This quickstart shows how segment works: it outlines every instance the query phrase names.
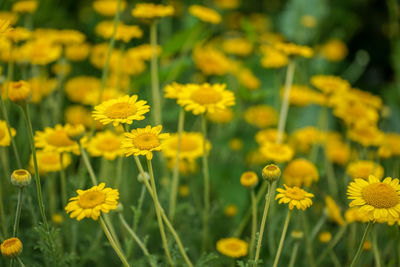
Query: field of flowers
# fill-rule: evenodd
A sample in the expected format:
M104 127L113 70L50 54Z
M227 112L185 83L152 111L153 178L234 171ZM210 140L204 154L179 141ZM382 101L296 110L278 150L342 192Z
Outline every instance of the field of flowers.
M0 235L1 250L0 266L239 266L243 267L270 266L335 266L400 266L400 9L398 0L373 1L279 0L140 1L118 0L1 0L0 7Z

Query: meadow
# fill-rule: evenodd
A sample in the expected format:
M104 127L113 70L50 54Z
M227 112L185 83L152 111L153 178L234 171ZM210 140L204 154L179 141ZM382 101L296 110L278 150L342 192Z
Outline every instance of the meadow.
M44 0L1 0L0 6L0 266L238 266L242 267L271 266L352 266L400 266L400 4L395 0L376 1L278 0L265 1L223 0L195 1L169 0L161 1L98 0L66 1Z

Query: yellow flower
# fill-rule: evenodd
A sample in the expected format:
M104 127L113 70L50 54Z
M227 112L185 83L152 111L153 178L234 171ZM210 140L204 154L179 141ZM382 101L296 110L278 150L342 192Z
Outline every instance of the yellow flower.
M382 182L371 174L367 180L361 179L356 179L349 184L347 191L348 199L352 200L349 206L352 207L360 207L360 211L365 213L365 217L370 221L385 222L398 220L400 216L400 187L398 179L393 179L390 177L385 178Z
M365 212L360 211L360 208L358 207L353 207L346 210L344 215L347 223L358 222L364 222L362 223L368 222L368 218L365 216Z
M251 171L247 171L249 172L245 172L241 175L240 180L241 185L247 188L251 188L255 187L258 183L258 177L256 173Z
M19 15L13 12L5 11L0 11L0 19L5 20L9 22L9 24L13 25L17 22L19 17L17 16Z
M45 97L49 95L56 89L57 85L57 80L55 79L47 79L43 77L39 76L36 76L29 80L28 81L31 87L32 91L32 95L31 102L34 103L39 103L43 97Z
M128 56L133 57L131 58L136 58L144 60L151 60L153 53L153 49L151 45L149 44L142 44L128 49L127 52ZM162 51L162 47L159 45L157 45L155 54L158 56L160 55Z
M272 161L278 163L282 163L287 162L291 160L294 154L293 150L289 145L285 144L281 144L269 142L262 145L260 149L261 152L267 160Z
M79 155L79 147L77 142L70 139L67 134L65 127L59 124L57 124L54 128L46 127L44 131L36 131L34 139L35 141L35 146L38 148L42 148L46 151L54 151L59 153L68 152L72 152Z
M170 16L174 15L174 10L173 6L167 5L156 4L148 3L141 3L136 5L134 9L132 11L132 15L135 17L145 19L162 18L160 17Z
M261 59L261 63L262 67L267 68L280 68L285 66L288 64L289 60L288 56L284 53L268 45L264 45L266 46L261 46L261 51L263 55Z
M73 61L81 61L85 60L88 56L90 52L91 46L87 43L81 43L79 44L74 44L66 46L65 51L65 56L68 60Z
M241 56L246 56L250 54L252 52L253 48L253 44L246 39L244 38L233 38L229 39L225 39L223 42L222 46L224 50L226 53Z
M179 159L194 160L202 156L204 152L203 147L203 137L202 133L194 132L182 132L180 146ZM169 138L163 141L163 153L166 158L172 158L176 157L178 149L178 133L174 134L171 134ZM206 148L207 154L211 148L211 144L207 139Z
M298 187L288 187L285 183L284 185L285 189L279 188L275 189L278 193L275 198L277 201L279 198L279 204L283 203L289 205L289 209L291 210L295 207L299 210L305 210L312 205L312 200L310 199L314 197L314 195L310 193L309 193Z
M181 197L185 197L189 196L190 192L190 188L186 185L180 185L178 191L179 189L179 194Z
M340 211L340 208L336 203L332 197L328 196L326 196L325 199L325 203L328 213L330 219L335 222L341 226L343 226L345 223Z
M0 147L5 147L10 145L11 141L11 139L8 130L6 121L0 120ZM14 136L16 135L16 131L14 128L10 128L11 131L11 135Z
M349 82L337 76L321 75L314 75L316 76L312 76L310 81L313 86L318 89L327 94L335 93L338 94L350 89L350 85Z
M61 170L61 160L60 155L61 154L56 151L52 151L38 150L36 154L39 171L40 175L44 175L50 172L57 172ZM71 161L71 157L69 153L63 153L63 165L64 169L68 167L70 165ZM34 165L33 156L31 155L29 163L29 169L32 173L34 170Z
M19 170L14 170L12 174L11 175L11 183L16 186L21 187L23 187L29 185L31 182L31 175L27 170L23 169L17 169Z
M243 147L243 141L239 138L233 138L229 140L228 144L229 148L233 151L240 151Z
M318 236L319 241L322 243L327 243L331 240L332 236L332 234L331 233L327 231L322 231L324 232L321 232Z
M300 18L300 22L304 27L309 28L314 28L317 24L317 20L311 15L304 15Z
M142 116L150 110L150 106L146 105L147 101L141 100L137 102L138 96L136 95L130 96L126 95L119 98L106 101L99 105L94 107L95 111L93 111L93 119L98 120L105 125L111 123L115 126L125 123L132 124L133 120L142 120L146 117Z
M71 125L82 124L88 129L92 127L93 121L90 110L82 106L76 105L72 105L67 108L66 109L64 114L65 116L65 121ZM100 129L104 126L100 123L95 121L95 127L96 129Z
M277 165L273 164L267 164L262 170L262 175L264 179L270 182L275 181L280 178L281 174L281 170L280 169Z
M325 145L325 154L328 159L334 163L341 165L345 165L349 160L350 156L350 147L348 144L344 143L340 140L336 140L328 139Z
M361 178L367 180L370 174L371 175L372 175L379 179L383 178L384 172L384 171L383 167L379 164L373 161L367 160L356 160L358 161L351 162L347 167L346 172L352 179Z
M198 164L195 162L197 161L182 159L179 162L178 169L180 174L183 175L190 175L195 173L198 172ZM174 157L170 157L172 158L167 159L167 167L171 170L173 170L175 167L176 158Z
M134 25L128 25L124 24L121 22L119 22L116 29L115 38L116 40L120 40L126 43L130 42L132 38L140 38L144 35L142 31L138 26ZM109 39L112 37L114 30L114 22L112 21L101 21L95 28L95 33L105 39Z
M225 75L230 71L231 67L231 61L225 54L211 46L207 46L203 47L197 46L193 51L193 60L197 68L200 69L203 74L208 75Z
M60 45L41 39L37 39L39 40L32 41L25 44L27 51L28 57L31 64L38 65L46 65L55 61L61 56L62 52L62 48Z
M35 12L38 6L38 1L34 0L21 0L13 4L12 9L13 12L20 13L31 13Z
M213 112L208 112L206 115L207 119L214 123L225 124L230 122L233 120L234 114L233 110L230 108L224 108L226 109L216 110Z
M217 251L226 256L233 258L237 258L245 256L248 254L248 243L244 241L234 237L230 237L232 238L225 238L218 240L217 244L216 245Z
M93 9L98 13L104 16L114 16L116 13L117 12L118 0L97 0L93 2ZM122 0L120 2L120 12L124 11L126 7L127 4L126 1Z
M255 105L257 106L252 106L247 109L244 114L244 118L246 122L259 128L264 128L276 125L278 121L278 113L271 107L267 105Z
M63 220L63 216L59 214L53 214L51 217L51 219L53 223L58 225L61 224L62 224Z
M14 237L2 241L4 242L2 243L1 244L1 251L2 255L6 257L13 258L17 257L22 251L23 247L22 243L18 238Z
M25 41L29 39L31 35L31 32L28 30L24 28L20 27L17 27L3 34L6 37L14 43L19 43L17 42Z
M291 105L302 107L307 106L313 104L321 104L320 100L324 98L322 94L317 92L313 90L307 86L303 85L292 85L290 92L289 101ZM284 95L284 87L282 87L280 92L281 96L282 99Z
M298 151L304 153L308 153L313 145L317 144L321 144L324 140L325 134L322 132L317 128L313 126L309 126L299 129L292 133L292 136L290 136L289 142L291 146L295 148L297 152Z
M90 155L94 157L99 157L101 156L108 160L113 161L117 156L121 156L125 153L121 147L123 137L122 135L118 135L108 130L104 132L98 132L87 144L87 149Z
M238 207L237 206L233 204L230 204L225 207L224 212L225 216L229 217L233 217L237 214L238 210Z
M246 154L246 163L251 166L254 165L263 165L268 161L264 155L264 154L260 152L260 149L256 149L251 151Z
M388 158L394 156L400 156L400 135L396 133L386 133L383 139L378 151L378 155L383 158Z
M90 63L95 67L99 69L103 69L105 65L107 59L108 47L108 43L102 43L94 45L93 46L90 53ZM116 51L114 48L111 53L111 57Z
M250 69L240 67L238 71L233 72L233 73L237 78L240 84L247 88L249 90L254 90L259 89L259 88L261 84L260 80L256 77Z
M292 161L288 164L284 170L282 177L285 184L289 186L294 186L301 187L303 186L310 187L313 182L317 182L319 180L319 176L317 168L309 161L305 159L299 158L301 159L296 159Z
M348 130L348 135L349 139L355 142L359 143L365 147L374 146L379 146L382 142L384 138L384 134L374 125L370 125L364 121L361 121L361 122L352 127Z
M123 53L120 51L115 51L111 56L109 63L110 69L112 72L120 74L137 75L142 73L145 71L146 67L145 63L143 59L139 57L134 57L132 54L128 53Z
M32 90L30 84L25 81L20 80L22 81L15 82L11 82L10 87L9 85L8 97L12 102L19 103L27 103L30 99L32 95Z
M235 98L234 93L226 89L226 84L215 84L211 85L206 83L199 85L193 84L187 86L185 90L179 95L178 104L184 107L186 111L192 111L196 115L202 114L210 112L214 112L217 110L222 110L226 108L235 104Z
M166 86L165 85L164 92L165 93L164 96L165 98L174 99L178 99L181 92L182 92L186 89L188 85L178 84L180 83L173 82L173 83Z
M213 24L219 24L221 21L221 17L219 13L218 13L214 10L213 9L198 5L191 5L189 8L189 13L194 16L205 22L207 22Z
M56 32L55 41L57 43L59 43L65 45L69 45L82 43L85 41L86 37L83 33L76 30L66 29L64 30L60 30Z
M5 19L1 19L0 17L0 36L1 36L5 33L6 33L11 30L10 23L10 21Z
M338 39L331 39L326 43L322 46L321 51L322 56L328 60L334 62L343 60L347 55L348 54L348 50L346 44L342 41Z
M215 5L222 9L234 9L238 7L241 1L239 0L214 0Z
M282 43L276 43L274 46L275 49L282 52L288 56L299 56L307 58L311 58L313 56L314 52L312 48L305 46L295 45L297 44L291 43L284 43L280 42Z
M368 251L370 251L372 247L372 245L370 241L368 240L366 240L363 245L363 250Z
M268 129L264 129L257 132L255 136L255 139L258 144L261 145L268 142L276 143L278 134L278 130L274 128L270 128ZM286 139L286 133L283 133L282 137L282 141L285 141Z
M336 117L340 118L348 125L352 125L361 121L364 121L369 123L374 124L379 120L379 116L376 110L358 102L345 102L338 105L334 108L333 113Z
M101 183L97 186L94 186L87 190L76 190L78 196L70 198L69 202L65 208L66 212L69 213L71 218L75 218L79 221L86 217L87 218L91 218L96 221L102 212L108 213L110 210L114 210L117 208L119 196L119 193L117 189L105 188L105 183Z
M163 143L161 141L168 138L170 134L164 133L160 134L162 127L161 125L155 126L157 127L146 126L146 128L140 128L132 130L130 133L125 133L125 138L122 142L122 148L124 149L126 157L133 155L137 156L141 155L145 155L148 160L151 160L153 156L153 151L161 151L163 147Z

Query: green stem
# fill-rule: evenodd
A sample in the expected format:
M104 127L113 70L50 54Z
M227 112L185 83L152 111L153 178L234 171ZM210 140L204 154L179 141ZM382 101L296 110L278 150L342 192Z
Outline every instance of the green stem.
M162 120L161 115L161 99L159 87L158 65L157 56L157 20L154 20L151 25L150 28L150 41L152 50L151 67L151 78L152 94L153 106L154 116L153 114L154 123L157 125L161 124Z
M310 237L309 224L306 216L304 212L302 212L301 216L303 220L304 231L304 235L306 244L306 254L308 258L308 264L312 267L316 266L315 265L315 262L312 244L312 241Z
M273 190L272 188L275 182L276 181L272 182L269 182L268 192L266 196L266 200L264 210L260 227L257 245L255 257L253 266L257 266L258 264L257 262L259 258L263 237L264 232L265 228L266 220L270 204L273 192Z
M184 118L185 112L183 107L180 108L178 123L178 140L177 151L175 160L175 164L173 172L172 188L171 188L169 208L169 216L172 222L174 220L175 210L176 204L177 194L179 183L179 173L180 155L182 135L183 130L184 126Z
M203 250L207 248L208 238L209 225L210 199L210 182L208 162L208 158L206 146L207 138L207 127L205 115L203 113L202 118L202 123L203 145L202 168L203 172L204 184L204 199L203 220L203 224L202 241Z
M121 212L119 215L119 217L121 222L127 231L132 237L134 239L141 249L143 253L147 258L151 266L154 267L156 266L154 262L152 261L151 256L143 243L133 230L130 228L123 216Z
M36 150L34 142L34 138L31 121L30 118L27 104L21 106L25 119L27 127L32 153L34 165L35 175L36 188L38 197L39 206L44 226L47 232L49 232L49 228L46 216L45 209L43 201L42 193L41 184L38 165L37 160Z
M148 170L149 172L151 185L156 213L157 218L159 226L159 228L162 239L164 250L167 257L168 261L171 266L174 266L174 264L169 250L167 238L165 233L164 226L162 221L161 212L156 189L153 171L151 160L147 160Z
M275 258L273 265L273 267L277 267L278 265L279 259L282 251L283 245L287 231L288 226L289 224L291 212L291 210L289 210L287 214L283 229L281 236L280 242L279 245Z
M317 265L319 265L329 253L329 251L333 250L333 249L336 245L341 239L347 228L347 224L343 226L342 226L335 236L330 242L323 252L320 255L317 259L316 264Z
M62 201L63 206L64 208L67 204L67 188L65 171L64 166L64 162L63 157L64 159L64 153L60 153L60 177L61 183Z
M117 160L116 178L115 184L115 188L119 188L121 182L122 176L123 160L124 158L123 157L119 157Z
M18 232L20 219L22 205L23 191L24 188L22 187L20 187L19 190L17 206L16 211L15 219L13 229L13 236L16 237L18 236Z
M251 230L250 249L250 253L249 258L253 258L254 252L255 242L257 227L257 204L254 188L252 188L250 194L251 192L251 198L252 216L252 226Z
M293 267L296 265L294 265L296 261L298 251L300 244L299 242L296 242L294 246L291 254L290 261L288 267Z
M310 240L313 241L317 234L320 230L321 228L324 224L327 218L327 216L326 212L323 212L322 216L319 219L315 225L312 231L311 232L310 236Z
M285 80L284 95L279 117L278 128L277 143L281 143L285 129L288 111L289 109L289 105L290 93L293 81L295 67L295 63L292 59L288 64L286 76Z
M382 266L381 261L381 259L378 245L377 238L377 229L375 228L372 233L372 247L375 261L375 265L376 267L380 267Z
M82 157L85 164L89 173L89 175L92 181L93 185L97 185L98 183L96 176L89 160L88 156L83 148L79 140L78 142L79 146Z
M337 198L338 196L338 189L336 179L332 162L330 161L326 155L325 156L325 165L327 177L330 193L333 197L333 198Z
M3 198L3 193L2 191L4 187L2 185L0 188L0 212L1 222L2 232L0 237L3 241L5 235L6 237L8 234L7 235L6 219L4 207Z
M363 248L364 243L373 225L373 223L374 222L370 221L365 229L357 251L351 263L350 267L354 267L356 264L358 260L361 255Z
M106 225L102 217L100 215L100 224L105 234L114 250L120 259L124 266L130 266L125 257L124 254L119 248L115 242L109 230L108 230Z
M21 267L25 267L25 266L21 259L19 258L21 257L17 257L17 260Z

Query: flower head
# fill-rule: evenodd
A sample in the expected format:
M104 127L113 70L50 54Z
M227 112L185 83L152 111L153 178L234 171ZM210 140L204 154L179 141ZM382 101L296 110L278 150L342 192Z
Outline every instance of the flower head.
M121 145L123 137L124 136L116 134L108 130L106 131L97 133L87 144L87 149L90 155L94 157L98 157L101 156L108 160L114 160L117 156L121 156L124 154Z
M128 133L125 133L125 137L122 141L122 146L121 146L124 150L127 157L131 155L139 156L140 155L145 155L148 160L151 160L153 156L153 151L161 151L163 146L162 140L169 138L169 134L165 133L160 134L163 126L159 125L155 127L147 126L145 128L141 128L135 129Z
M1 120L0 121L0 147L2 147L9 146L11 142L11 138L8 131L7 124L5 121ZM14 128L10 128L11 131L11 135L14 136L16 135L16 132Z
M262 171L262 175L265 180L270 181L270 182L275 181L280 178L281 174L281 170L280 169L277 165L273 164L269 164L264 167Z
M134 9L132 11L132 15L135 17L145 19L162 18L160 17L170 16L174 15L174 10L173 6L167 5L156 4L148 3L141 3L136 5Z
M276 125L278 121L278 114L275 109L267 105L257 105L249 107L244 114L244 118L246 122L259 128L264 128Z
M219 13L218 13L214 10L213 9L198 5L191 5L189 8L189 13L194 16L205 22L207 22L213 24L217 24L221 22L221 17Z
M307 58L311 58L313 56L314 52L312 48L305 46L295 45L297 44L291 43L278 43L276 44L275 44L274 48L282 52L288 56L299 56Z
M31 181L31 175L27 170L23 169L17 169L19 170L14 170L12 174L11 175L11 183L16 186L21 187L23 187L29 185Z
M141 100L137 102L138 96L136 95L130 96L126 95L125 96L115 99L108 100L97 106L95 106L95 111L93 111L93 119L98 120L105 125L112 123L115 127L123 123L132 124L133 120L142 120L146 117L142 116L150 110L150 106L146 105L147 101Z
M226 256L233 258L237 258L245 256L248 254L248 243L244 241L237 238L231 237L233 238L226 238L220 239L217 243L216 248L217 246L217 251Z
M203 136L201 133L193 132L182 132L181 138L179 156L180 159L190 160L194 160L202 156L204 152L203 145ZM179 139L178 134L171 134L169 138L163 141L163 153L166 158L172 158L176 157L178 150L179 143ZM211 148L210 142L207 139L206 144L206 152L208 153Z
M70 198L69 202L65 208L66 212L69 213L71 218L75 218L79 221L86 217L87 218L92 218L93 220L97 220L101 212L107 213L111 210L115 210L117 207L119 197L119 193L117 189L105 188L105 183L101 183L97 186L94 186L87 190L77 190L78 196Z
M331 220L342 226L346 223L345 222L341 214L340 208L336 203L332 197L328 196L325 197L325 202L329 217Z
M282 175L284 183L290 186L296 186L300 187L304 186L309 187L313 182L317 182L319 178L318 170L311 162L306 159L300 158L301 159L296 159L290 162L286 167Z
M79 148L78 143L70 138L67 133L66 127L59 124L57 124L54 128L46 127L44 131L36 131L34 139L35 139L35 147L42 148L47 151L54 151L59 153L68 152L72 152L79 155Z
M331 240L332 236L332 234L331 233L327 231L322 231L324 232L321 232L318 236L319 241L322 243L327 243Z
M278 193L275 199L278 200L279 198L279 204L283 203L285 204L289 204L289 209L291 210L295 207L299 210L305 210L312 205L312 200L310 199L314 197L314 195L312 194L307 192L300 188L295 186L293 187L288 187L288 186L284 184L285 189L280 188L276 189Z
M349 163L346 170L346 173L350 175L350 177L354 179L359 178L361 178L367 180L369 176L369 175L373 175L377 178L380 179L384 176L384 171L383 167L379 164L373 161L367 160L358 160Z
M352 200L349 205L351 207L359 207L361 212L365 213L365 218L370 221L387 222L398 220L400 217L400 189L399 180L388 177L381 181L371 174L367 180L361 179L356 179L349 184L347 191L348 199Z
M12 82L9 87L8 95L9 99L13 102L22 104L23 103L27 103L30 99L32 95L32 92L30 84L25 81L20 81L16 82Z
M44 175L50 172L56 172L61 170L61 155L59 152L55 151L42 150L38 150L36 153L37 161L39 169L39 174ZM63 167L64 169L68 167L70 165L71 161L71 155L68 153L64 153L62 158L63 162ZM31 155L29 163L29 169L32 173L34 170L34 166L33 155Z
M98 13L104 16L114 16L116 13L117 12L118 0L97 0L93 2L93 9ZM127 4L125 0L121 0L120 3L120 11L126 10L125 9Z
M256 186L258 182L258 177L256 173L251 171L247 171L249 172L245 172L241 175L240 180L241 185L247 188L252 188Z
M293 150L289 145L285 144L281 144L277 143L268 142L264 144L263 144L260 150L267 160L272 161L278 163L283 163L291 160L294 154Z
M20 0L22 1L15 2L12 7L12 11L18 13L34 13L37 8L39 3L35 0Z
M1 244L1 251L2 255L6 257L13 258L17 257L22 251L23 247L22 243L18 238L14 237L7 239L2 243Z
M348 53L348 49L345 43L342 41L338 39L331 39L322 46L321 51L322 56L328 60L331 61L335 62L343 60L347 55Z

